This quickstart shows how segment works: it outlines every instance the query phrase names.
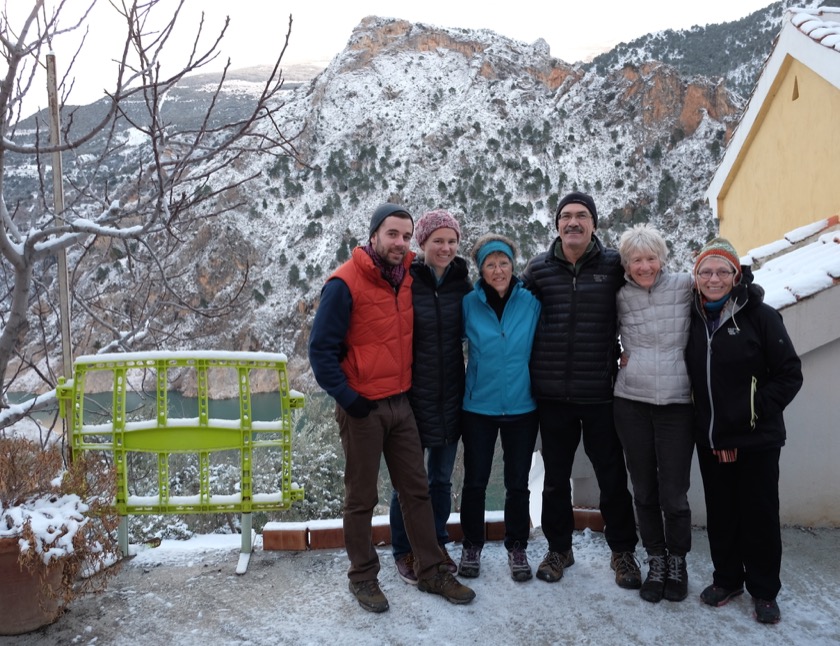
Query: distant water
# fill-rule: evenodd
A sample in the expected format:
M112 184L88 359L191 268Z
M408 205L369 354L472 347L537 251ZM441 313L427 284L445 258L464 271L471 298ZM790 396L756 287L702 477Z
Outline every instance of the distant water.
M504 506L503 459L500 442L497 438L492 473L487 489L486 510L501 510ZM84 424L104 424L112 419L112 392L86 394L84 404ZM128 392L126 396L126 410L128 420L151 419L156 417L156 401L154 393ZM252 420L257 421L275 421L280 415L280 402L276 393L251 393ZM198 416L198 398L186 397L175 391L170 391L167 395L167 413L169 418L192 418ZM238 419L240 414L238 398L226 399L209 399L209 417L219 419ZM322 393L307 395L307 401L313 401L309 410L318 411L324 418L323 423L335 425L331 406L316 405L315 400L322 400L327 397ZM457 504L463 479L463 463L460 448L453 478L453 491L456 501L453 505L453 511L458 511ZM28 395L17 393L9 396L13 403L26 399ZM38 415L46 419L55 415L55 411L46 411ZM387 471L383 460L382 475L387 478ZM307 415L306 406L303 411L296 415ZM338 443L337 428L335 438Z

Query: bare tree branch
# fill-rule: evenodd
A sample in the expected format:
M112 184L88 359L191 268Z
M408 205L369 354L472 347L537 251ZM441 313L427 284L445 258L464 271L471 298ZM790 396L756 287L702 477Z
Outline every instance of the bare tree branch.
M212 290L195 289L195 266L186 262L178 251L187 245L198 250L209 234L207 219L248 207L238 192L260 174L249 169L237 175L224 174L225 169L241 163L244 153L293 156L300 163L293 143L297 135L284 133L276 126L283 81L281 65L293 24L290 16L285 41L258 96L244 116L227 120L219 115L229 74L229 58L201 116L191 126L177 129L166 118L165 106L184 79L220 57L228 20L210 37L203 13L183 62L174 65L170 50L185 0L165 4L158 0L110 0L125 29L123 42L111 59L117 68L100 101L84 108L65 108L74 80L73 66L86 46L94 0L85 5L79 18L72 18L69 0L30 0L31 10L15 25L4 10L0 16L0 53L8 66L0 75L0 368L0 430L56 398L54 392L8 408L6 394L24 382L29 391L55 388L57 360L51 356L58 335L55 256L67 250L73 302L77 310L73 328L81 331L78 349L86 353L149 348L195 340L195 330L186 331L185 322L193 317L216 319L233 313L247 293L251 263L247 246L231 239L234 256L224 261L225 284ZM34 127L20 128L23 99L35 91L36 73L59 39L76 38L69 67L60 78L61 142L51 145L46 123L36 115ZM30 193L7 202L7 174L11 156L25 156L35 171ZM74 168L64 183L66 196L61 220L56 220L53 206L51 154L61 152ZM142 136L142 145L127 146L126 131Z

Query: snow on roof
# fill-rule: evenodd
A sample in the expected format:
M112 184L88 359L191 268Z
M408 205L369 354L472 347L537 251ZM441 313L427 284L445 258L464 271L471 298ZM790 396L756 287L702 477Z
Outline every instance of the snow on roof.
M838 284L840 280L840 218L836 216L793 230L782 239L751 250L742 260L743 264L753 265L755 281L765 289L764 301L778 310Z
M788 56L798 60L835 87L840 88L840 7L824 7L814 9L796 8L787 10L783 16L781 30L774 48L766 62L747 105L705 194L711 207L714 218L718 218L718 199L728 190L727 182L740 157L746 153L746 145L758 121L766 100L773 95L774 81L783 69Z
M789 21L797 28L812 39L824 46L840 51L840 22L832 20L823 20L822 15L826 13L840 13L840 8L821 7L817 9L791 9L792 15Z

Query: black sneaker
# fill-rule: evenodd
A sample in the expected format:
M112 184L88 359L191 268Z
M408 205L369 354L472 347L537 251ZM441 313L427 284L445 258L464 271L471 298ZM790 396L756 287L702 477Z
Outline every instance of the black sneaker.
M781 619L781 615L779 607L775 600L764 600L756 598L754 599L755 617L759 623L768 624L777 624Z
M417 585L417 577L415 573L414 566L415 560L413 554L410 552L405 555L395 560L396 569L400 578L405 582L412 585Z
M658 603L663 598L666 584L666 558L664 554L650 554L647 560L649 568L647 576L644 582L641 586L639 594L643 600L654 603Z
M350 591L356 598L360 606L367 611L377 613L386 612L389 608L389 604L386 597L382 592L376 580L366 580L357 582L349 581L349 587Z
M638 562L635 557L634 552L628 551L626 552L612 552L611 561L611 569L615 571L615 579L618 586L627 589L640 589L642 584L641 579L641 574Z
M532 579L532 570L528 562L525 549L517 546L508 551L509 564L512 580L519 582L526 581Z
M463 547L460 562L459 570L458 572L460 576L470 578L475 578L479 576L480 572L480 566L481 548L473 547Z
M471 589L461 584L448 570L445 564L439 564L437 573L432 577L419 580L418 585L418 589L424 592L441 595L448 601L454 604L466 604L472 601L475 597L475 592Z
M743 587L731 589L712 584L704 589L700 596L702 602L710 606L720 607L726 604L733 598L742 594L744 591Z
M676 602L682 601L686 598L688 593L686 561L684 556L681 556L669 554L667 558L667 576L664 591L664 598L669 601Z
M569 550L561 552L551 551L547 552L543 560L540 564L537 570L536 577L547 582L555 582L560 580L563 576L564 570L575 563L572 549Z

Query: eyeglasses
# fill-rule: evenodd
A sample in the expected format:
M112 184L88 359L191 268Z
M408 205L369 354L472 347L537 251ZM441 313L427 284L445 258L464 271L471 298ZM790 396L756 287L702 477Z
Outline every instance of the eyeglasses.
M561 213L559 217L559 221L567 223L574 219L576 220L585 221L591 218L591 215L587 213L579 213L575 214L567 213Z
M697 272L697 275L704 280L710 280L714 275L719 279L724 280L731 277L735 274L735 270L730 270L720 269L718 270L704 269Z
M509 261L499 261L498 263L494 262L489 262L484 264L482 269L489 272L493 272L497 269L504 271L511 269L512 265Z

